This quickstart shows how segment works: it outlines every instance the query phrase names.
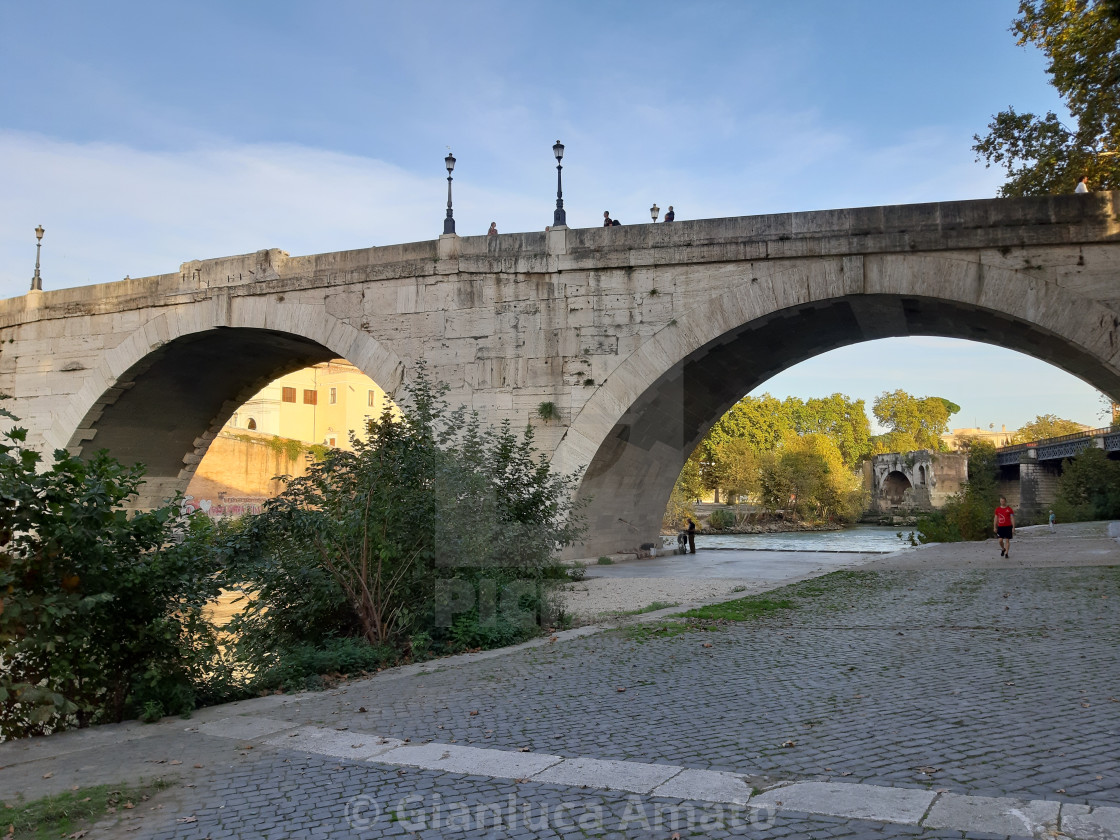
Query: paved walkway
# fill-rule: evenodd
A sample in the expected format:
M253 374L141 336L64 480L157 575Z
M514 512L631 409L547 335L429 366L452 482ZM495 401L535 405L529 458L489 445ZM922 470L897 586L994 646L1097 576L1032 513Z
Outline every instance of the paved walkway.
M876 559L825 584L809 579L776 595L792 604L747 622L694 629L653 614L643 623L600 632L587 628L542 643L400 669L328 692L271 697L200 711L192 720L104 727L0 746L0 799L36 795L81 785L175 775L181 782L120 818L109 819L86 837L654 837L857 837L1035 837L1120 838L1120 546L1098 525L1021 530L1010 561L1000 559L994 543L932 547Z

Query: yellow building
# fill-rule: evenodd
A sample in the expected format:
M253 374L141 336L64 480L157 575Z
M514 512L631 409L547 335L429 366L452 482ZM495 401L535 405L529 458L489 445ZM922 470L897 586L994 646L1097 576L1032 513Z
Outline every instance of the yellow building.
M957 451L966 440L979 440L988 442L996 447L1009 446L1016 431L1008 431L1005 425L1001 425L1001 430L996 431L992 428L963 428L953 429L951 433L941 434L941 440L951 451Z
M350 448L350 432L364 436L368 419L379 417L386 407L396 410L386 394L376 383L347 361L337 359L296 371L279 378L256 394L234 413L224 430L248 430L313 444L322 444L334 447Z
M260 512L261 505L284 488L280 475L299 476L306 472L308 458L293 441L308 445L320 444L350 450L352 433L365 438L368 419L380 417L386 407L396 414L400 412L378 385L347 361L338 359L289 373L268 385L239 408L211 444L188 485L184 507L202 510L214 518Z

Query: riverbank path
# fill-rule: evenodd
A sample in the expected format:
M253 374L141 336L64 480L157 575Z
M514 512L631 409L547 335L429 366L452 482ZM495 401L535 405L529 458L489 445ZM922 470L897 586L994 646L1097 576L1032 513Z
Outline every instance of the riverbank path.
M861 565L775 588L726 614L739 619L690 624L669 618L678 608L630 619L619 627L584 627L534 644L401 668L324 692L267 697L199 711L192 719L109 726L0 745L0 799L7 803L86 785L166 777L176 783L135 808L103 819L85 838L386 837L631 838L711 837L792 838L1120 838L1120 545L1105 522L1019 530L1009 561L1000 558L995 542L934 546L860 561Z

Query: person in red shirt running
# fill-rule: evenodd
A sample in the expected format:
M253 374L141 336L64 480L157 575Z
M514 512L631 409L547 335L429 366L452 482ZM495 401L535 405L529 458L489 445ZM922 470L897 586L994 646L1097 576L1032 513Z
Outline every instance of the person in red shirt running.
M1010 543L1014 535L1015 520L1013 510L1006 503L1006 497L1000 495L999 506L995 509L993 523L995 532L998 537L1002 557L1009 557Z

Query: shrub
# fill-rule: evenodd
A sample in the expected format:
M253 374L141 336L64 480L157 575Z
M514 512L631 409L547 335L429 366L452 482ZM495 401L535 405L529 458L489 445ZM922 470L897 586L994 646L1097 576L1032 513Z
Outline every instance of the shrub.
M711 528L718 530L725 530L734 527L736 523L736 517L733 511L722 509L716 509L710 514L708 523Z
M47 733L67 726L119 721L129 714L186 713L195 707L200 695L221 696L227 691L213 627L204 619L203 606L218 593L216 567L207 549L210 526L204 515L185 520L174 505L131 515L123 507L142 482L142 467L124 467L102 451L85 461L58 449L50 466L43 467L39 453L26 447L26 429L12 428L0 437L0 657L0 739Z
M582 524L572 500L576 477L557 477L534 449L532 429L516 436L507 424L485 429L476 415L449 408L443 398L446 387L432 385L423 366L406 393L412 408L400 417L387 412L369 423L367 439L354 438L354 451L332 450L248 521L243 531L227 540L229 582L248 594L249 607L236 622L239 654L260 674L277 667L277 651L292 650L298 642L321 646L336 638L362 638L369 644L409 653L411 640L424 634L433 650L498 645L536 632L552 610L550 590L560 576L554 552L582 535Z

